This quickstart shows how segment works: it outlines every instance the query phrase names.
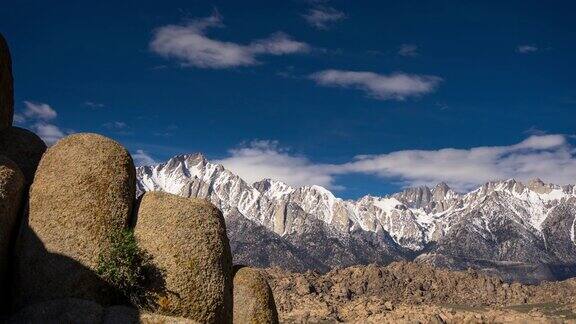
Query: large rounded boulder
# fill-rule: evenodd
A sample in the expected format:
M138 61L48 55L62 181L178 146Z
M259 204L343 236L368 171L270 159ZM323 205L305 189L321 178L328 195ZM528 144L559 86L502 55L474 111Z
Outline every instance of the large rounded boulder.
M259 270L247 267L239 267L235 272L233 282L233 319L234 323L251 323L256 324L265 323L278 324L278 316L276 307L271 289L265 277Z
M6 271L8 267L9 259L9 248L13 233L15 232L14 228L17 223L18 214L21 204L21 198L24 186L24 178L18 166L12 161L4 156L0 155L0 304L6 288L4 285L6 278Z
M159 192L148 192L143 195L138 212L135 233L139 246L148 252L152 258L152 262L164 275L151 285L152 291L157 291L157 311L169 315L186 317L204 323L230 323L232 319L232 259L223 216L217 208L206 200L180 197L175 195Z
M39 162L47 148L46 144L34 133L22 128L16 127L11 127L0 131L0 154L6 156L17 164L24 175L26 180L26 184L30 185L32 182Z
M13 89L13 81L11 57L7 43L1 33L0 35L0 130L10 127L13 121L14 108Z
M23 225L16 249L17 258L13 291L15 308L55 298L80 298L108 304L113 295L109 286L96 275L100 257L111 249L112 233L125 227L128 223L132 210L135 191L135 170L131 156L123 147L111 139L95 134L75 134L62 139L45 153L41 160L33 183L30 189L28 218Z

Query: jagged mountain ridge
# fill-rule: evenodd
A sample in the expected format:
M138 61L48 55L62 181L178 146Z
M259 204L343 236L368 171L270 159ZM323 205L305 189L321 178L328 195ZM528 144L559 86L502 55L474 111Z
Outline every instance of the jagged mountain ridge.
M335 266L374 262L384 262L417 256L423 262L446 265L457 268L460 259L535 264L576 264L575 232L576 212L576 187L546 184L537 179L526 184L513 180L490 182L471 192L464 194L457 193L442 183L432 189L425 187L410 188L398 193L384 197L366 196L354 201L337 198L328 190L319 186L291 187L279 181L267 179L250 185L221 165L210 163L200 154L177 156L162 164L137 168L138 192L160 190L184 196L206 198L220 208L234 228L230 228L232 246L257 232L269 236L268 242L282 242L283 247L272 244L273 249L258 249L260 254L282 253L291 248L294 259L284 264L274 256L251 255L250 250L259 242L257 238L248 240L252 243L244 246L242 262L263 266L277 265L298 269L316 268L322 270ZM261 229L240 232L237 227Z

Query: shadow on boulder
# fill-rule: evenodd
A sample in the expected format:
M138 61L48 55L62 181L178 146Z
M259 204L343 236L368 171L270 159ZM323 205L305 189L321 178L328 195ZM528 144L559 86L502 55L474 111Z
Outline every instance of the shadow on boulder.
M149 309L154 308L154 300L146 300L152 304L142 305L134 305L131 296L126 296L124 288L113 284L104 279L96 272L70 257L48 251L42 242L28 225L26 219L20 229L20 239L16 244L18 253L12 255L13 262L9 274L12 283L8 300L12 301L9 314L4 316L8 323L14 323L44 321L86 323L110 323L119 321L111 321L110 314L106 315L106 307L113 306L125 310L121 318L130 320L121 322L139 323L142 315ZM144 269L145 279L155 282L154 291L148 290L142 292L148 295L164 293L164 272L149 262ZM19 276L22 267L36 269L37 275L25 278ZM62 289L62 281L72 282L75 289L71 290ZM43 293L48 289L52 291L52 295L48 299ZM22 236L22 231L28 231L27 236ZM142 282L143 287L148 287L146 282ZM22 293L25 288L26 292Z

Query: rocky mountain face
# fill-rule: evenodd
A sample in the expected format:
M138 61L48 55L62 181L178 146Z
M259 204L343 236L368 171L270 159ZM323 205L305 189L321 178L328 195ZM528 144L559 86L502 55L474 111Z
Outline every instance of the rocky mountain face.
M162 164L137 168L137 192L164 191L183 196L206 198L222 210L225 216L235 262L263 267L276 266L294 270L314 269L324 271L336 266L372 263L385 264L393 260L414 259L418 262L455 269L471 267L501 275L508 280L536 281L563 278L576 274L576 247L575 243L576 209L576 187L547 184L537 179L526 183L511 180L490 182L471 192L464 194L457 193L442 183L433 188L423 187L412 188L384 197L366 196L354 201L337 198L328 190L319 186L291 187L285 183L268 179L250 185L221 165L210 163L200 154L177 156Z

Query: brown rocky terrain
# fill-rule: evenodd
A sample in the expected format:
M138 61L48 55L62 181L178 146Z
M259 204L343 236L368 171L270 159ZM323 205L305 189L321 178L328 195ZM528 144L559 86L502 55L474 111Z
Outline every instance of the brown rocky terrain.
M473 270L463 271L451 271L438 269L425 265L408 262L396 262L384 267L371 265L367 266L356 266L333 270L325 274L310 271L303 273L292 273L275 268L267 269L270 284L273 291L281 322L291 323L369 322L378 323L387 322L434 323L461 323L540 322L553 323L576 322L576 278L560 282L546 282L539 285L524 285L517 283L507 283L496 277L485 276Z

